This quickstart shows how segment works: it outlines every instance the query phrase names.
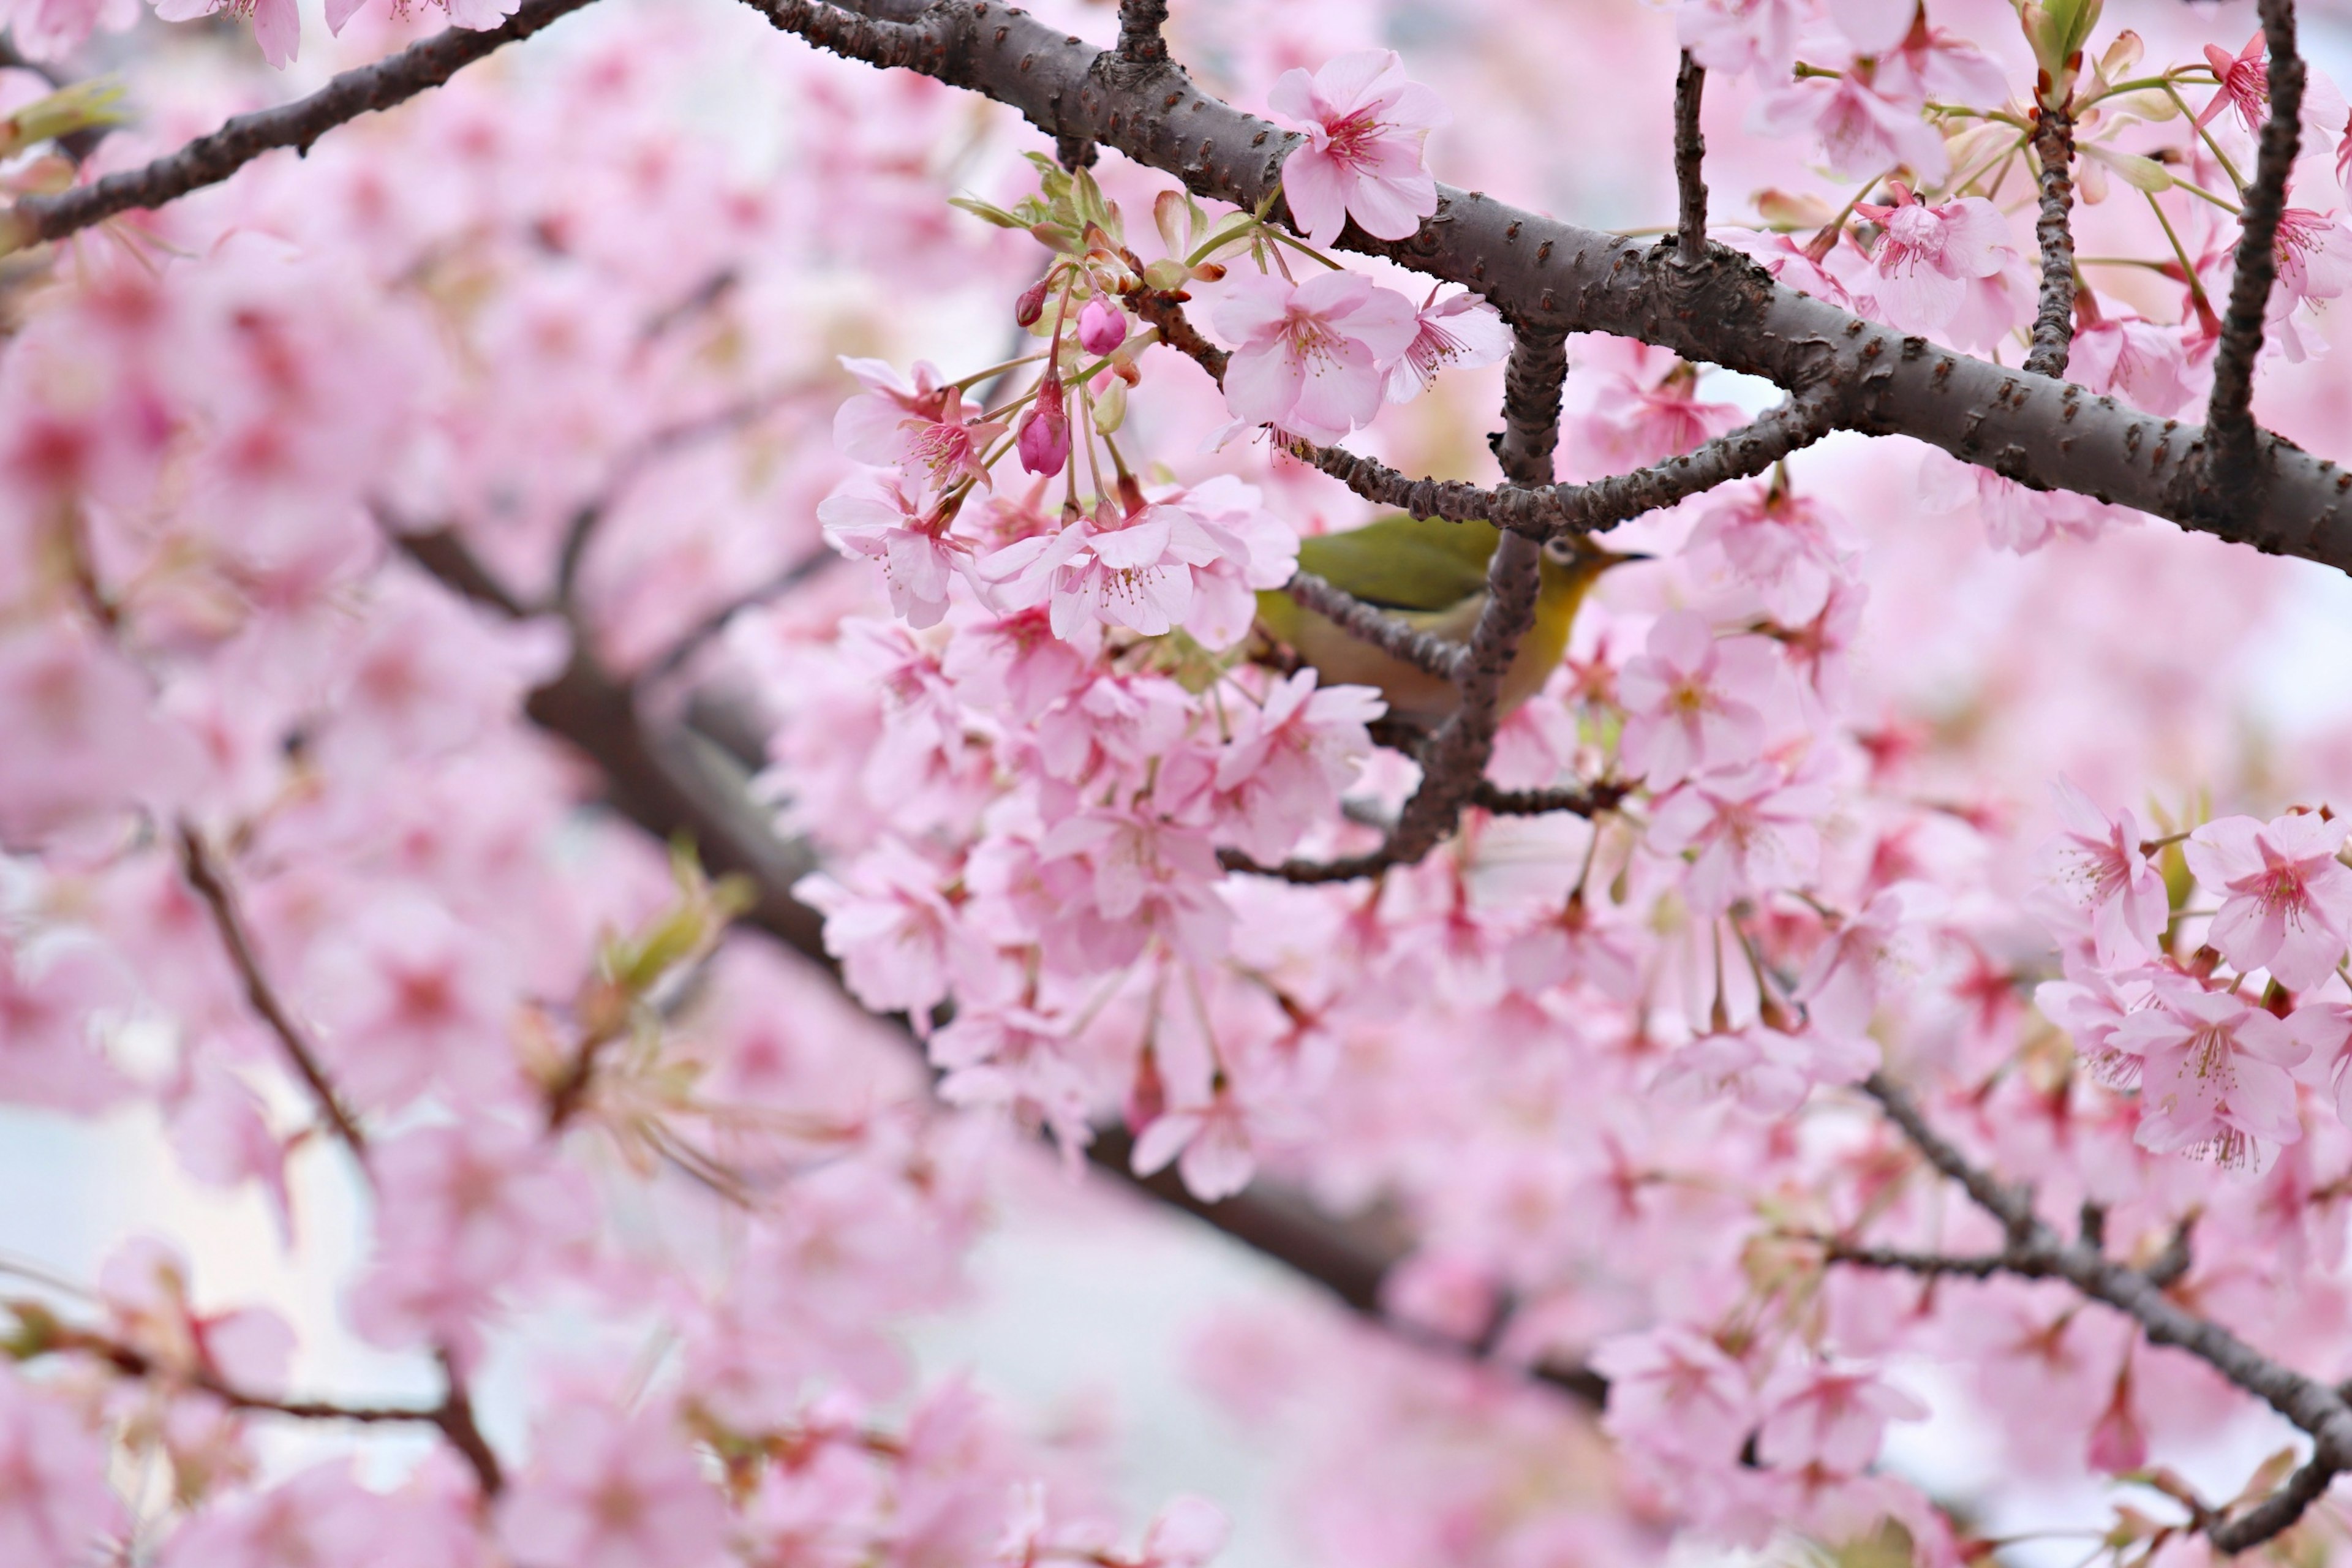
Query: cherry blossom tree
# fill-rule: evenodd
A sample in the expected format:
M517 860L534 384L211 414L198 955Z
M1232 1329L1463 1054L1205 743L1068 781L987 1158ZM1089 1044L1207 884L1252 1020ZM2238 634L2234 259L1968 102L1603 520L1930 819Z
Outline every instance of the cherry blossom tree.
M2262 700L2302 672L2248 657L2284 605L2352 571L2352 385L2328 351L2352 270L2352 109L2299 47L2294 0L2103 8L2097 0L1580 0L1457 6L1218 0L533 0L430 6L29 0L8 8L0 113L0 1096L15 1119L130 1130L190 1182L259 1205L289 1253L343 1248L342 1325L427 1394L353 1385L268 1301L225 1300L200 1237L146 1234L85 1272L0 1253L0 1562L38 1568L1203 1567L1226 1549L1226 1513L1171 1487L1128 1518L1098 1455L908 1361L907 1326L970 1305L972 1249L1053 1181L1129 1194L1129 1224L1204 1224L1325 1291L1330 1309L1204 1325L1198 1379L1280 1453L1292 1550L1329 1564L1651 1563L1684 1547L2012 1563L2340 1562L2352 1546L2332 1485L2352 1466L2352 712L2290 728ZM1493 544L1452 631L1400 618L1394 588L1300 569L1302 542L1401 513ZM1284 594L1444 696L1428 710L1340 679L1260 624ZM1598 542L1622 560L1562 628L1545 573ZM1531 698L1506 676L1554 631L1566 649ZM1926 1460L1956 1433L1993 1457L1979 1480ZM2069 1517L2032 1529L2019 1500L2057 1488ZM357 1194L353 1236L317 1199L322 1178Z

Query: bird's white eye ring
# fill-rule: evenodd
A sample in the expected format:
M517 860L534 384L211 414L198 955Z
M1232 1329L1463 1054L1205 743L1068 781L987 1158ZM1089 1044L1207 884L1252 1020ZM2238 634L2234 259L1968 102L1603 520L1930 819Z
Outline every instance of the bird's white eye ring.
M1557 564L1564 566L1572 564L1576 559L1577 553L1574 542L1569 538L1561 537L1547 541L1543 547L1544 552Z

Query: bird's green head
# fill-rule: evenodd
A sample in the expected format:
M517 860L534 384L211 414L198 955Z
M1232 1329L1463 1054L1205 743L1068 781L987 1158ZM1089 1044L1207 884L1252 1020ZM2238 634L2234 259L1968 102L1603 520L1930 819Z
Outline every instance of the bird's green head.
M1579 598L1604 573L1622 563L1653 559L1644 553L1612 551L1601 546L1583 534L1569 534L1548 540L1542 547L1541 580L1544 595Z

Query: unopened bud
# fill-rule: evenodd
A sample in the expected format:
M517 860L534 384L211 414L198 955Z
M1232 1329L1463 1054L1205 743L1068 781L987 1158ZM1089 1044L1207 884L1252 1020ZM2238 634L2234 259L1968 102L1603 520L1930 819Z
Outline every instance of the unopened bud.
M1070 454L1070 437L1062 384L1057 376L1049 375L1039 390L1035 405L1024 416L1016 434L1016 449L1025 471L1049 478L1060 473Z
M1119 307L1104 298L1098 297L1088 301L1081 313L1077 326L1077 337L1082 346L1089 353L1098 355L1110 353L1126 339L1128 329L1127 318Z
M1042 317L1048 289L1048 279L1041 278L1019 296L1015 307L1015 321L1024 328L1034 326Z
M1093 407L1093 421L1096 428L1106 435L1116 432L1123 424L1128 406L1127 382L1113 378L1108 389L1096 398Z

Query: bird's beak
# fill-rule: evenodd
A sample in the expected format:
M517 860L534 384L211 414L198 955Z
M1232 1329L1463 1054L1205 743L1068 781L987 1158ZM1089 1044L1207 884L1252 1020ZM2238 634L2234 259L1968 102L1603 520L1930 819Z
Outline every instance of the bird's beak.
M1596 563L1599 570L1605 571L1628 563L1654 560L1654 556L1647 552L1616 552L1594 547L1588 550L1586 558Z

